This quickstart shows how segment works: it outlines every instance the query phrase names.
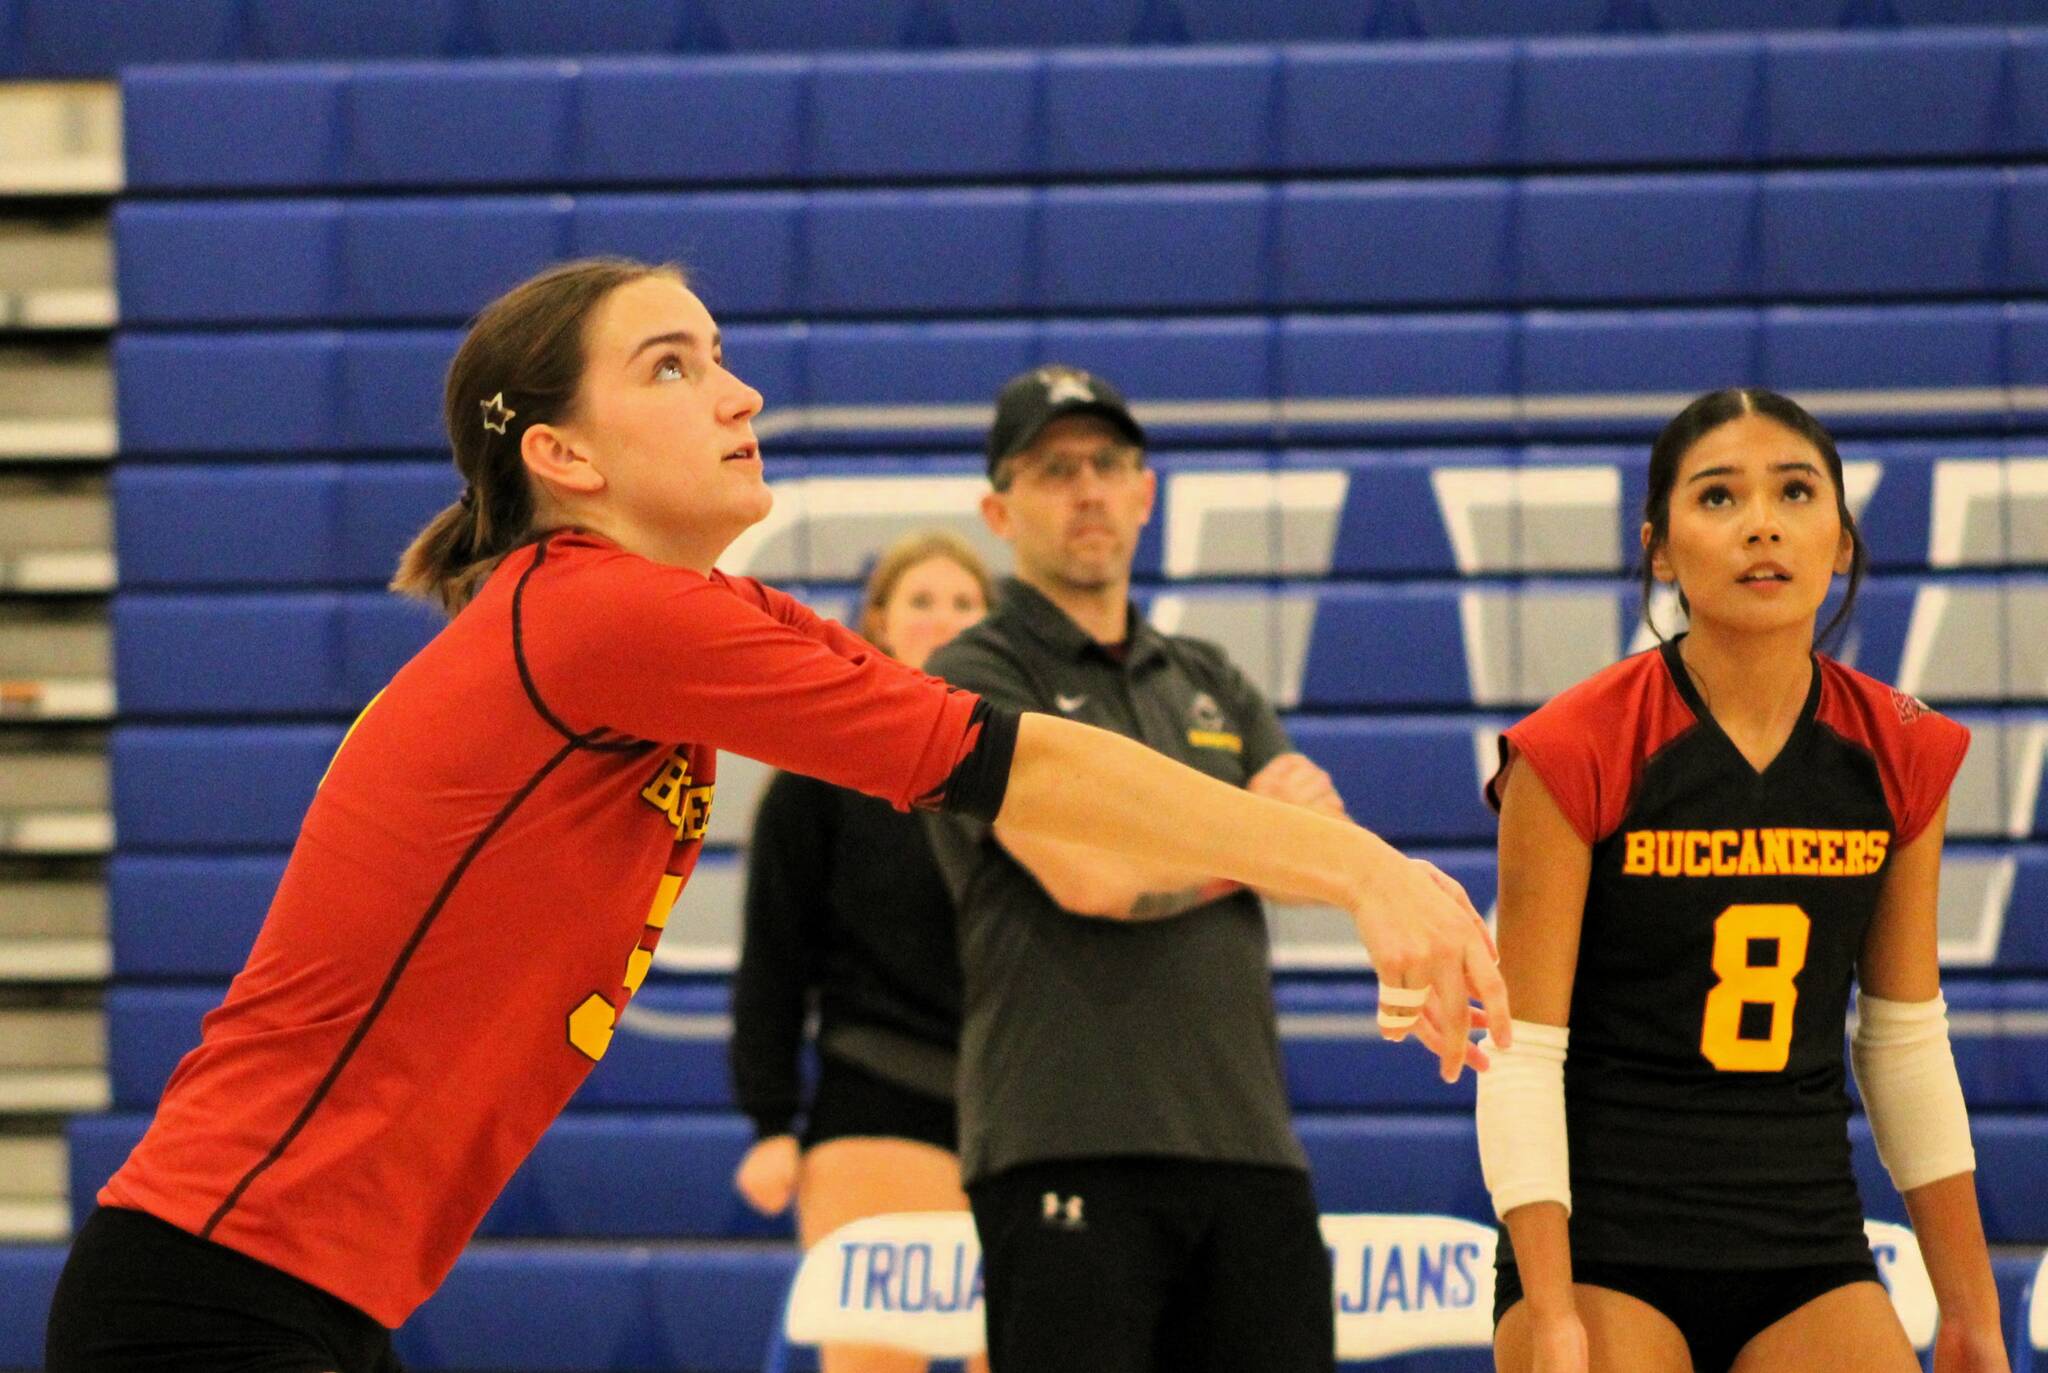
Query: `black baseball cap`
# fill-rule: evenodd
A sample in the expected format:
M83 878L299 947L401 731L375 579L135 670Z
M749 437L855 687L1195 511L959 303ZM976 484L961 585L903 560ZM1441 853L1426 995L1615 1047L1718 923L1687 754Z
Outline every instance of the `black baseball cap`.
M1123 432L1132 443L1142 448L1146 437L1120 393L1107 382L1083 370L1063 365L1046 365L1012 378L1000 391L987 441L988 474L993 478L1000 461L1030 446L1047 425L1059 418L1076 414L1098 415Z

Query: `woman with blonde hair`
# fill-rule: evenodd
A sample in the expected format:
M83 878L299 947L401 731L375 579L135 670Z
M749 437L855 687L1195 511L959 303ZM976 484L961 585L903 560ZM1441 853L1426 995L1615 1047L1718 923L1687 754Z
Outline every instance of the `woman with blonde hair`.
M738 1104L754 1124L757 1139L738 1167L735 1186L754 1209L773 1216L796 1202L799 1236L806 1249L846 1222L888 1212L964 1210L953 1096L961 997L955 918L919 819L871 797L789 771L775 776L762 799L750 845L743 946L734 988L731 1057ZM983 616L991 601L991 577L972 545L948 530L906 534L883 551L866 583L859 623L863 636L910 667L921 668L932 651ZM821 1356L826 1373L913 1373L926 1367L921 1357L872 1347L827 1346ZM807 1017L817 1014L818 1077L807 1106L800 1090L799 1060ZM800 1111L806 1118L801 1137L792 1128Z

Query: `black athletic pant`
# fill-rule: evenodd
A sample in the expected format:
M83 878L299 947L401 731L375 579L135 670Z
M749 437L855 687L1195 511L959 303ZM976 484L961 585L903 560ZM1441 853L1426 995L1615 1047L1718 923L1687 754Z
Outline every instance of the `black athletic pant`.
M101 1207L81 1227L57 1286L46 1337L45 1373L403 1373L386 1330L361 1311L286 1273L138 1211Z
M976 1182L968 1191L982 1245L991 1373L1329 1373L1335 1364L1332 1274L1307 1176L1291 1169L1144 1158L1059 1161L1020 1166Z

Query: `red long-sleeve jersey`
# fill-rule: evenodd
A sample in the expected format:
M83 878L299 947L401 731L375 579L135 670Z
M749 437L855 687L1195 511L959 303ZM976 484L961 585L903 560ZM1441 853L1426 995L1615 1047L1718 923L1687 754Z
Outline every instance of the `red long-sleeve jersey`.
M908 806L937 804L982 733L987 711L978 698L908 669L757 581L659 566L590 535L560 534L510 555L469 605L392 680L351 729L316 794L251 958L170 1080L150 1131L100 1194L101 1203L139 1209L291 1273L395 1327L435 1289L516 1167L608 1046L615 1018L647 973L658 936L697 860L714 790L715 750L729 749Z

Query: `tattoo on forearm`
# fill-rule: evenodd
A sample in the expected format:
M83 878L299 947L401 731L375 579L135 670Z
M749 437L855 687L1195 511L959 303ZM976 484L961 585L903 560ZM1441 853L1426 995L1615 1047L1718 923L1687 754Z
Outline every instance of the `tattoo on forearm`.
M1213 884L1205 884L1172 891L1143 892L1133 900L1128 918L1135 921L1146 921L1170 918L1214 901L1222 895Z

